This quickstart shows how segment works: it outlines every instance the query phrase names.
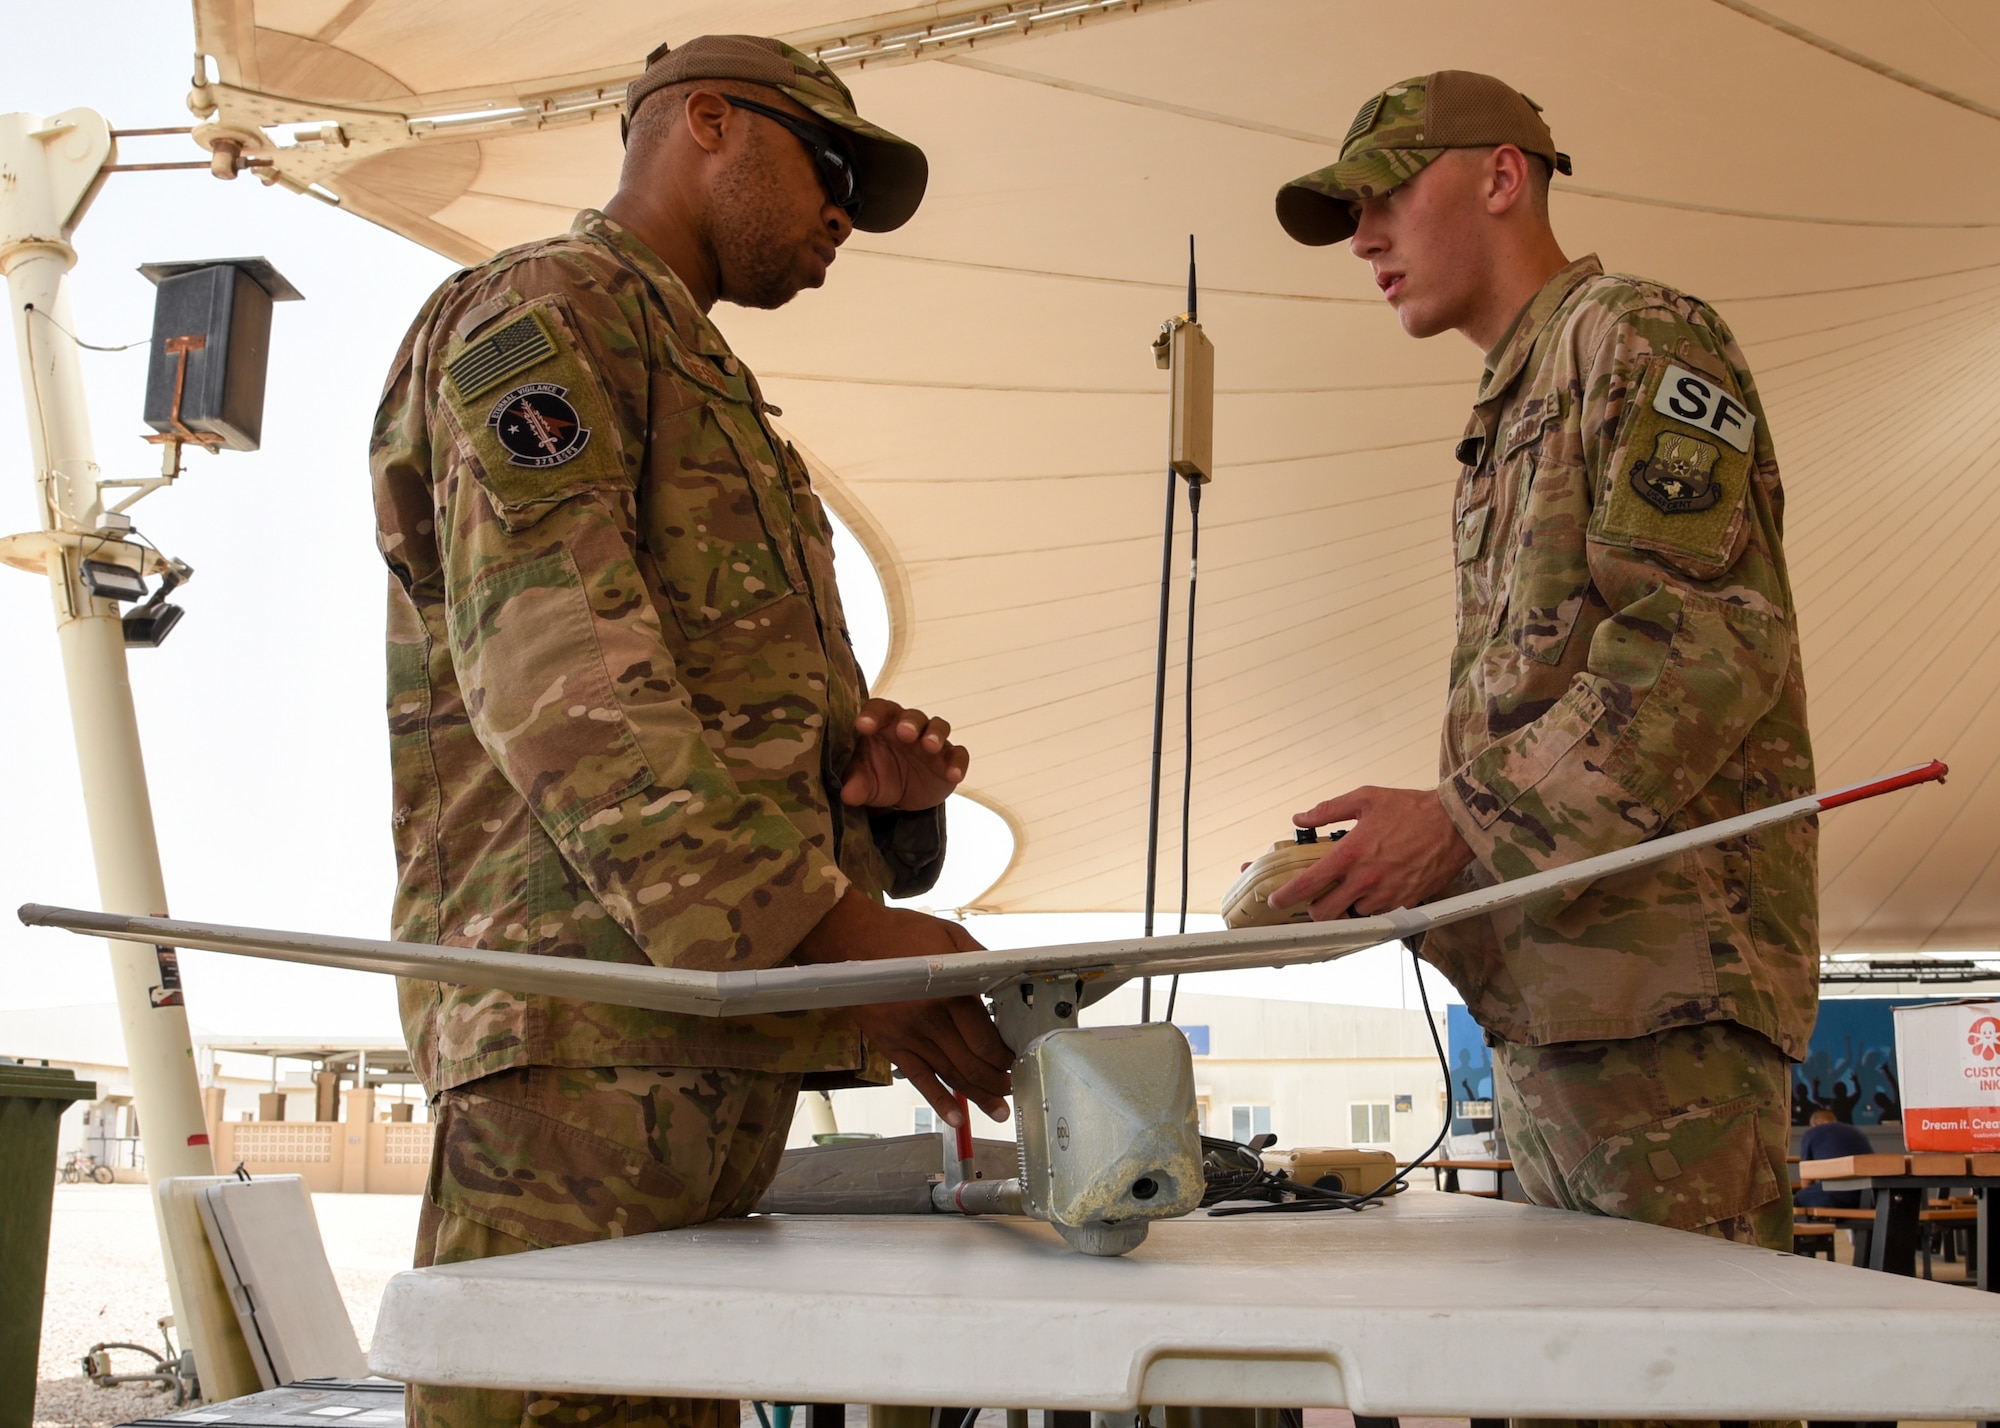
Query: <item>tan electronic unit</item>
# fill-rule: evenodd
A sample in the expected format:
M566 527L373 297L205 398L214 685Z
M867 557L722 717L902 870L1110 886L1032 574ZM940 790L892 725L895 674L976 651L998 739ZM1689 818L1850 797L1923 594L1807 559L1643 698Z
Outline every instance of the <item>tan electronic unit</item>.
M1286 911L1273 908L1268 901L1271 893L1317 861L1328 851L1332 841L1300 842L1290 840L1279 842L1249 865L1224 894L1220 910L1226 927L1233 929L1274 926L1310 920L1309 904L1300 904Z
M1179 321L1173 326L1169 343L1171 389L1170 468L1192 482L1207 483L1213 471L1214 347L1194 321Z
M1294 1182L1355 1194L1366 1194L1386 1184L1398 1171L1394 1154L1387 1150L1341 1147L1309 1147L1284 1150L1266 1150L1261 1156L1264 1168L1272 1172L1284 1171Z

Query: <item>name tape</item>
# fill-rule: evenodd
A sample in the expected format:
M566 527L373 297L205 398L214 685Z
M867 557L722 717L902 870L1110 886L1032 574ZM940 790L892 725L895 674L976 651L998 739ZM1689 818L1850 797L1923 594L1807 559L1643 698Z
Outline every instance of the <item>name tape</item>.
M1744 453L1750 450L1756 418L1740 401L1713 381L1679 366L1670 363L1652 401L1654 410L1676 421L1697 427Z

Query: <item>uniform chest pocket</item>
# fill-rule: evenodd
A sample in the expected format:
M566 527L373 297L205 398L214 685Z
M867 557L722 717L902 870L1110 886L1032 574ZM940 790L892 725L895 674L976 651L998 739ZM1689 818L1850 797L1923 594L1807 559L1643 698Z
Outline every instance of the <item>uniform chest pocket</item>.
M647 479L641 498L640 521L645 542L658 567L668 604L684 633L691 639L706 637L725 623L751 618L756 611L794 593L758 495L755 476L748 471L712 403L703 401L676 411L661 407L662 402L686 401L686 386L656 377L653 386L655 412L650 429Z

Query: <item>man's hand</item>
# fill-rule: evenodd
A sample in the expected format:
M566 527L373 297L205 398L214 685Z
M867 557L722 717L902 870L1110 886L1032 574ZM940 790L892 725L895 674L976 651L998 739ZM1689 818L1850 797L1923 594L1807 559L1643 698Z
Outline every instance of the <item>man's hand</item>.
M845 1009L872 1044L886 1054L946 1123L958 1127L963 1119L953 1094L956 1089L997 1122L1007 1120L1010 1073L1014 1058L977 997L855 1006ZM885 908L853 889L804 938L796 951L799 962L814 963L941 955L982 949L959 924L904 909Z
M965 776L969 763L969 751L948 741L949 723L876 697L863 705L853 725L860 741L846 771L839 797L848 806L921 811L941 805Z
M1401 907L1413 907L1444 890L1473 857L1471 850L1456 830L1434 790L1365 787L1319 804L1293 818L1297 827L1308 828L1355 820L1357 824L1312 866L1271 893L1270 904L1279 909L1310 901L1313 921L1375 915Z

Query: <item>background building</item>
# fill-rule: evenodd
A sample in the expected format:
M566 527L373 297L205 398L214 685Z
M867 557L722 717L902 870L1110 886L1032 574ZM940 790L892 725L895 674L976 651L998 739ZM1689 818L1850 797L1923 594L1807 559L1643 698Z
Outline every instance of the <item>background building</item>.
M1193 1053L1197 1103L1204 1133L1240 1139L1270 1131L1280 1147L1362 1145L1388 1149L1407 1161L1428 1147L1443 1122L1445 1086L1422 1011L1216 995L1182 990L1173 1019L1188 1036ZM907 1082L898 1079L891 1087L833 1092L833 1107L841 1131L899 1135L936 1129L930 1108ZM1081 1015L1087 1026L1138 1021L1140 993L1136 982L1120 989ZM1012 1139L1013 1131L974 1112L975 1132L982 1137ZM812 1127L805 1106L794 1123L791 1144L809 1144ZM1155 987L1155 1011L1164 1011L1165 982Z

